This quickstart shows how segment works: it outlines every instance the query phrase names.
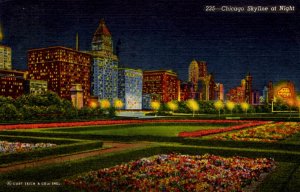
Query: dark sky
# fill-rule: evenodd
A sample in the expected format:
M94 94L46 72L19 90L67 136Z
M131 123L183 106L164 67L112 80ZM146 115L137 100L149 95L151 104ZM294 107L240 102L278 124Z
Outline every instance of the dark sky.
M205 60L208 64L208 70L214 74L216 81L224 83L226 90L240 84L240 80L249 72L253 75L254 89L262 90L264 85L270 80L275 82L286 79L294 81L299 91L300 84L300 24L299 1L283 1L279 0L269 1L217 0L213 1L187 0L107 0L90 1L78 0L42 0L38 1L16 0L0 0L0 19L5 35L3 43L13 48L13 65L15 69L27 69L27 63L26 53L28 49L59 45L70 47L75 47L75 34L79 33L81 50L89 50L91 40L101 18L104 18L113 36L114 44L120 39L120 62L127 67L146 69L171 69L179 74L180 79L186 81L188 77L188 67L192 59ZM296 12L288 14L270 13L258 13L254 14L240 13L208 13L204 11L204 5L282 5L296 5Z

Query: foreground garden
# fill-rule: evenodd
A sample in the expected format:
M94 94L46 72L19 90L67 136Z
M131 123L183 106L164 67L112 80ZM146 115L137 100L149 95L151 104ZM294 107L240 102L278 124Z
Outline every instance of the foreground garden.
M126 148L120 151L103 154L75 160L66 161L5 172L0 172L0 185L6 191L152 191L297 191L300 186L300 123L294 122L285 122L230 120L164 120L157 119L153 120L120 120L80 122L76 123L9 125L3 126L0 135L0 140L7 145L0 146L5 152L0 153L0 169L19 164L37 161L41 159L58 157L106 149L111 147L106 142L137 143L145 143L141 146Z

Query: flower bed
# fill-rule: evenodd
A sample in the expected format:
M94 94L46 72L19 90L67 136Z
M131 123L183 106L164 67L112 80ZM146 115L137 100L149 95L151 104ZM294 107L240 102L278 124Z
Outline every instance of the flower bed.
M254 180L258 180L261 174L271 171L275 166L274 160L265 158L259 158L255 159L240 157L225 158L218 156L206 154L201 156L193 156L185 155L172 154L168 155L158 155L130 162L126 164L119 165L109 168L90 172L73 180L65 180L65 185L70 185L85 191L176 191L242 191L244 187L250 185Z
M82 126L104 125L123 124L133 124L154 123L246 123L250 121L234 120L99 120L97 121L76 122L68 122L50 123L46 123L26 124L22 124L4 125L0 125L0 130L19 129L23 129L42 128L65 127Z
M212 129L206 130L202 130L190 132L182 132L177 135L180 137L199 137L208 135L213 134L226 132L236 130L238 130L251 127L260 125L268 123L269 122L261 121L253 121L255 122L250 122L245 124L232 126L223 128Z
M245 130L234 133L229 133L218 136L213 137L213 139L220 140L225 140L246 141L267 142L275 142L279 140L282 140L296 133L300 132L300 123L296 122L279 122L277 123L267 124L250 129Z
M0 141L0 154L9 153L21 152L25 152L30 151L35 149L44 148L52 147L56 146L56 144L48 143L34 143L36 144L30 143L12 142L4 141Z

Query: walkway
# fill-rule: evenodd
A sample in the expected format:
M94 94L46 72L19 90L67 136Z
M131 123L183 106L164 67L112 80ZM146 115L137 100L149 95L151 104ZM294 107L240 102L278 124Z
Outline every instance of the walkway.
M46 165L60 163L86 158L99 155L104 154L121 151L128 149L135 149L144 147L150 144L146 142L133 143L129 143L109 142L105 142L103 147L108 147L110 148L98 149L100 150L85 151L77 153L69 154L64 155L47 157L43 158L19 163L11 164L10 164L6 166L1 166L0 169L0 173L4 173L18 170L27 168L31 168Z

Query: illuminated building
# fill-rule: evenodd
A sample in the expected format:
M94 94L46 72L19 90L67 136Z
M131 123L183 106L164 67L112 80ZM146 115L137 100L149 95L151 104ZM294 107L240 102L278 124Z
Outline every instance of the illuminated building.
M71 94L70 90L74 84L81 84L83 91L83 99L84 105L87 105L87 101L90 96L90 89L91 67L91 55L77 51L76 50L64 47L57 46L47 48L33 49L28 51L28 62L29 78L37 80L44 80L48 82L48 89L58 94L61 98L66 99L71 101Z
M160 101L165 103L174 100L179 100L180 82L178 78L176 73L175 73L170 70L154 70L152 71L144 71L143 74L143 94L155 94L160 96Z
M10 70L12 69L11 56L11 48L7 46L1 45L0 46L0 69L5 69Z
M48 89L48 85L47 81L42 80L38 80L30 79L25 81L24 89L24 93L29 94L42 94L46 92L47 92Z
M192 82L182 82L180 85L180 101L185 101L189 99L194 99L196 98L196 94L197 94L194 90L194 86Z
M72 103L75 108L80 109L83 107L83 92L82 85L80 84L76 84L72 85L72 86L70 90L71 95L71 99Z
M208 74L207 67L207 63L204 61L198 61L194 60L190 63L189 68L189 82L191 82L194 86L193 91L194 89L195 95L195 99L205 100L206 101L211 100L215 100L215 86L214 77L212 74Z
M268 86L268 103L271 103L273 101L274 97L274 93L273 82L271 81L269 81L267 88Z
M228 93L226 95L227 100L229 100L238 103L246 102L250 104L253 104L252 84L252 77L249 72L248 76L247 74L246 77L246 78L241 80L241 85L235 88L230 89Z
M0 44L0 65L0 69L1 69L11 70L12 69L11 54L11 48L7 46L3 45ZM3 36L4 36L2 31L1 22L0 25L0 43L1 43L2 39L3 41Z
M112 38L111 34L106 25L103 19L102 19L93 37L92 42L92 51L87 51L92 55L93 59L93 63L92 70L93 74L92 83L92 95L97 96L99 100L102 99L107 99L111 102L118 97L118 60L117 56L113 52L113 45Z
M215 84L214 77L211 73L209 76L210 76L208 86L208 91L205 92L208 92L208 97L205 98L209 98L205 100L215 100Z
M199 61L193 60L189 66L189 77L188 81L193 83L195 92L196 91L198 91L199 81L203 81L202 82L206 79L207 75L207 65L205 61Z
M216 100L220 100L224 101L224 85L220 83L216 83L215 86L215 98Z
M252 77L249 72L247 76L246 74L245 82L246 80L245 87L245 102L250 103L248 104L253 104L252 95Z
M260 95L259 91L255 90L253 90L252 93L252 104L255 105L259 105L260 103Z
M118 98L121 99L124 104L124 109L142 109L142 99L143 79L143 74L142 70L126 69L119 69L118 74L119 74L118 79L119 88L118 93Z
M24 72L12 70L0 70L0 95L7 97L17 98L18 97L24 94L24 83L27 77L27 72Z

